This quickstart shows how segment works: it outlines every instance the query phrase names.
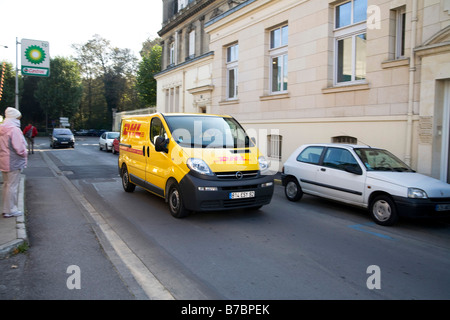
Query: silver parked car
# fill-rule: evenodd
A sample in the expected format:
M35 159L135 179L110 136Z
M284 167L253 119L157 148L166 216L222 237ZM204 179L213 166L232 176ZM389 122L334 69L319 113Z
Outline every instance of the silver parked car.
M399 159L386 150L357 145L329 144L310 144L299 147L288 159L284 164L282 175L282 181L285 188L285 194L288 200L297 201L306 193L369 209L371 215L375 222L381 225L392 225L401 217L429 217L450 216L450 184L415 172Z
M119 137L120 132L105 132L103 133L102 133L99 139L99 150L104 150L108 151L112 150L113 144L114 139Z

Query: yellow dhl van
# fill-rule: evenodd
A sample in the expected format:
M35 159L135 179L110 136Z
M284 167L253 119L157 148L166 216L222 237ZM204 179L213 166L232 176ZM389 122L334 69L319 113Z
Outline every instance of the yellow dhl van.
M268 167L268 163L260 153L254 142L248 136L240 124L230 116L225 116L202 114L165 114L157 113L149 115L123 117L121 124L120 149L118 164L124 190L132 193L137 185L165 199L173 216L179 218L186 216L192 211L210 211L240 208L257 208L270 203L274 188L273 176L264 174Z

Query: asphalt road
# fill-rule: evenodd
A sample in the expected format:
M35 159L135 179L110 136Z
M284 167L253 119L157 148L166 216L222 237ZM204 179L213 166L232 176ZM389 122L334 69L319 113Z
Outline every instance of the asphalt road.
M7 271L7 276L14 278L14 271L22 272L28 280L12 281L11 287L0 288L0 298L13 287L18 298L65 299L144 299L152 287L155 299L202 300L222 299L251 300L349 299L353 300L368 299L450 299L450 224L448 220L434 221L402 221L392 227L382 227L372 223L366 211L307 196L295 204L286 200L281 186L276 186L272 203L255 212L239 210L225 212L195 213L184 219L172 218L163 200L139 188L133 193L124 193L117 172L117 156L98 149L96 138L79 138L75 149L49 150L47 140L37 140L41 151L33 156L42 158L36 166L28 168L26 188L31 246L26 254L11 258L9 265L14 262L18 267ZM68 265L81 265L82 283L98 290L69 290L60 283L69 276L65 271ZM49 232L50 225L59 231L51 240L40 243L39 239ZM69 251L62 240L60 245L57 240L72 237L71 241L74 252ZM50 281L55 274L53 262L60 267L59 281ZM61 199L60 190L73 190L72 196ZM50 219L46 212L52 212L52 221L40 220L34 214ZM29 287L28 295L20 294L19 287ZM47 261L53 254L65 259L53 258L52 262ZM55 204L62 204L64 209L54 209ZM126 261L122 248L129 250ZM43 212L35 213L35 208L45 208ZM77 193L82 200L77 203ZM89 211L80 216L79 211ZM46 191L38 192L39 187ZM49 284L38 290L45 283Z

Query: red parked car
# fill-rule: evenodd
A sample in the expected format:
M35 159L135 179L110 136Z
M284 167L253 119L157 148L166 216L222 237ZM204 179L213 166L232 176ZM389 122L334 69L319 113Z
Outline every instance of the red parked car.
M119 153L119 141L116 137L113 141L112 149L111 150L113 154Z

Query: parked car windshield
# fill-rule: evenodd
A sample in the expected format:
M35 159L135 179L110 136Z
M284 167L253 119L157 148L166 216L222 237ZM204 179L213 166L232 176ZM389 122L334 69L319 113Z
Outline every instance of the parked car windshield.
M410 168L405 163L389 152L385 150L380 149L366 148L359 148L354 150L365 166L368 171L384 171L407 172L415 172Z
M182 146L194 148L232 148L253 146L253 144L240 124L232 118L216 116L200 116L165 116L167 122L171 131L172 136L177 143Z
M107 134L107 139L114 139L119 137L119 132L111 132Z
M53 132L54 135L72 135L72 131L71 133L70 129L54 129Z

